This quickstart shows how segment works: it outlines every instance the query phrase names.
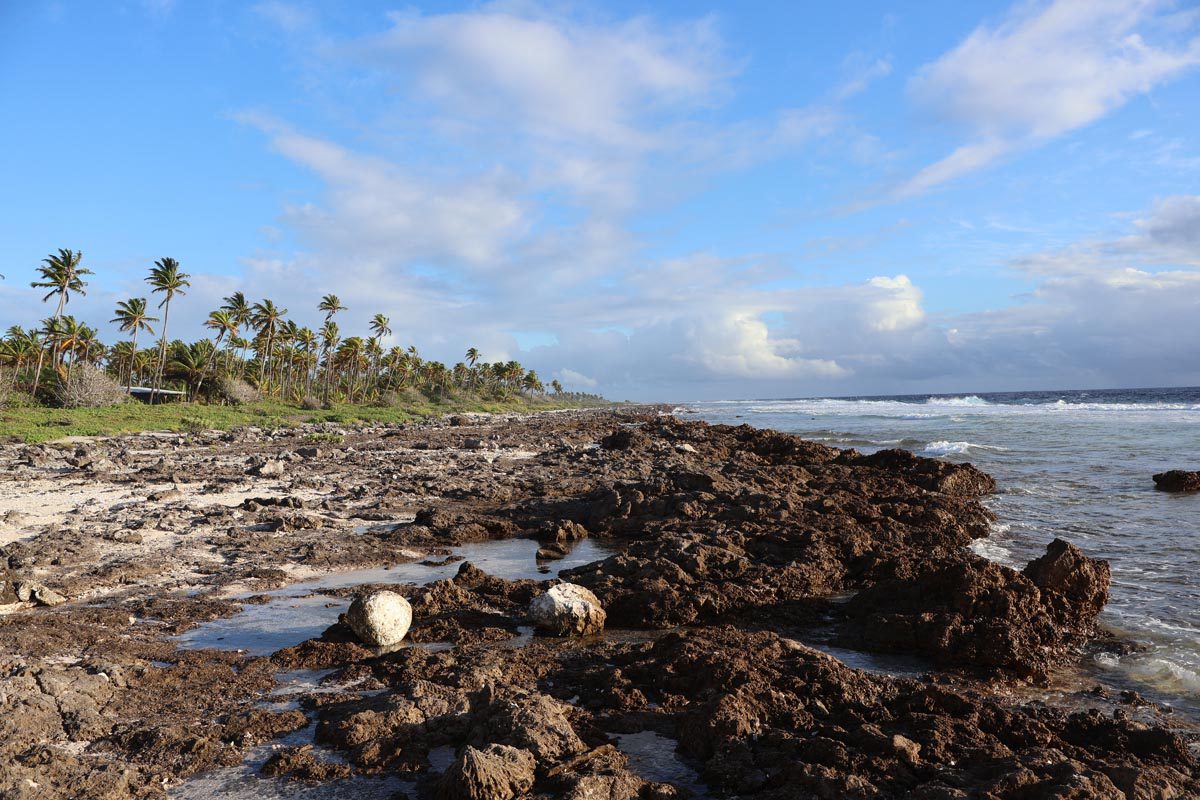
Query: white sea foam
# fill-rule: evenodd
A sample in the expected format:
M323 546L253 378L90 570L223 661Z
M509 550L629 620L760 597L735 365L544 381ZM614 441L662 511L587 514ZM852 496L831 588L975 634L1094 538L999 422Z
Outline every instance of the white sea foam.
M1195 670L1168 659L1156 656L1139 656L1121 658L1121 665L1131 677L1164 691L1192 695L1200 694L1200 674Z
M914 420L948 418L960 421L979 415L1001 416L1064 414L1085 416L1132 413L1156 414L1175 411L1182 420L1193 419L1196 412L1200 412L1200 404L1182 403L1121 403L1057 401L1019 404L990 402L976 395L951 397L928 397L923 403L876 399L866 400L820 399L766 401L717 401L700 405L727 408L741 406L750 414L884 417Z
M973 450L985 450L1003 452L1006 448L996 446L979 444L963 441L938 440L926 445L923 452L934 455L965 454Z
M930 397L925 401L927 405L960 407L965 406L973 407L990 406L995 405L987 401L976 395L969 395L960 397Z
M968 548L974 553L990 561L1005 565L1012 566L1015 562L1012 551L1002 544L991 538L973 540Z

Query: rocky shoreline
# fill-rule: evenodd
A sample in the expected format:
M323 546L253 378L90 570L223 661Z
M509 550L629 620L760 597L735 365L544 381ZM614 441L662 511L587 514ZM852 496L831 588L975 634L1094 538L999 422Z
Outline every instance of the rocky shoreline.
M1200 796L1197 738L1191 726L1136 696L1083 691L1063 705L1031 700L1023 687L1045 685L1104 637L1095 622L1109 595L1109 566L1057 539L1021 572L984 560L968 548L993 522L980 500L996 487L977 469L890 450L863 456L766 430L686 422L651 408L502 417L462 416L429 424L357 429L323 426L123 437L48 445L0 447L0 612L0 798L189 796L188 778L241 764L258 745L273 746L260 772L273 785L340 785L372 775L398 780L395 797L551 797L1160 798ZM388 652L363 645L333 611L323 632L264 654L182 647L178 634L277 602L279 588L329 572L382 565L456 569L436 582L375 581L412 604L411 645ZM604 635L533 636L527 609L552 587L556 562L592 542L603 557L563 570L561 578L593 592L605 609ZM545 576L508 578L453 560L454 547L517 539L535 539ZM912 678L853 669L817 647L913 657L920 667ZM644 766L627 736L655 741L691 780L673 780ZM276 703L282 674L316 670L313 685ZM322 588L330 609L361 587Z

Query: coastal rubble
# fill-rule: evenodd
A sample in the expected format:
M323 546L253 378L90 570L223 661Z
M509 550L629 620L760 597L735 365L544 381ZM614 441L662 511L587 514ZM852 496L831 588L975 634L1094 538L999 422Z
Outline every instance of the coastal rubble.
M20 520L0 541L0 581L36 583L70 600L53 608L15 604L0 620L0 798L164 797L181 779L240 763L252 747L287 739L263 767L264 780L338 783L349 776L391 776L413 783L416 798L484 796L674 798L694 793L751 798L1140 798L1200 796L1195 729L1150 701L1090 692L1033 701L1022 687L1071 669L1092 637L1109 589L1108 565L1059 540L1021 571L983 561L966 546L988 534L993 515L979 502L996 484L978 469L892 450L862 455L771 431L687 422L654 411L624 410L357 428L330 425L118 437L65 446L0 446L4 518ZM374 571L370 586L327 584L296 600L329 626L321 635L263 656L231 649L184 650L175 635L212 620L269 608L302 580L350 568L455 563L454 546L515 537L568 549L601 542L609 556L561 573L491 574L464 560L453 577L419 586ZM354 596L389 591L411 606L410 646L385 652L366 646L337 612ZM532 636L530 605L563 581L586 588L607 615L599 636ZM856 669L815 648L832 640L855 651L889 649L921 659L927 674L911 679ZM631 734L660 744L661 773L621 745ZM314 687L279 696L283 674L313 674ZM277 475L249 475L248 468L286 464ZM292 455L320 440L322 458Z

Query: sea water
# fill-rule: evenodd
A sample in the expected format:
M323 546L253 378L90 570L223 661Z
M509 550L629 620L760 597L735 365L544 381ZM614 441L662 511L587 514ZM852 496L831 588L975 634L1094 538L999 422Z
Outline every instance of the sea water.
M717 423L744 424L790 432L837 447L853 447L865 453L896 447L952 462L971 462L996 478L1000 491L985 502L998 516L989 538L975 543L974 549L983 556L1020 569L1057 536L1071 542L1092 556L1110 560L1113 578L1110 601L1101 618L1104 625L1146 646L1143 652L1125 655L1101 653L1085 665L1098 681L1147 693L1200 720L1200 494L1180 495L1156 491L1150 475L1173 468L1200 469L1200 388L1185 388L735 401L689 404L678 413Z

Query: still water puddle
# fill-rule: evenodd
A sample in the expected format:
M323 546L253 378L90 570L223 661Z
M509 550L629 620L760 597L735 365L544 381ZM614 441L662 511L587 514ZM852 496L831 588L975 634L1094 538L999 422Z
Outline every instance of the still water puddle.
M615 735L618 749L628 757L630 770L647 781L658 783L671 783L690 792L697 797L711 797L695 770L678 757L676 750L676 741L652 731L644 731L639 733Z
M269 602L257 605L246 605L242 611L230 617L207 622L180 635L177 640L182 648L235 650L254 655L267 655L318 636L349 608L351 598L318 594L321 590L345 588L369 584L425 584L454 577L463 561L457 560L443 565L431 566L416 562L333 573L268 592ZM545 563L536 561L537 542L525 538L474 543L454 549L453 553L491 575L511 580L524 579L544 580L564 570L607 558L612 552L590 539L582 540L565 558L552 562L550 575L542 572Z
M343 800L350 797L359 800L391 800L396 797L415 796L416 784L391 777L367 777L358 775L317 785L260 776L259 771L273 753L284 747L300 747L312 744L316 726L315 722L305 728L273 742L252 749L241 765L214 769L189 779L181 785L170 790L169 797L173 800ZM318 747L313 754L321 760L336 761L341 759L335 753Z

